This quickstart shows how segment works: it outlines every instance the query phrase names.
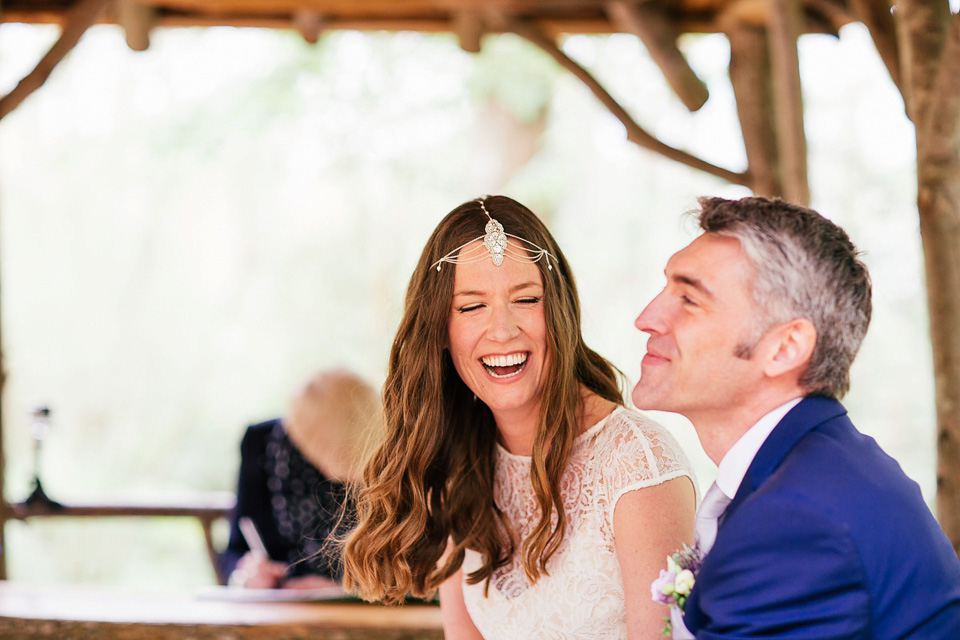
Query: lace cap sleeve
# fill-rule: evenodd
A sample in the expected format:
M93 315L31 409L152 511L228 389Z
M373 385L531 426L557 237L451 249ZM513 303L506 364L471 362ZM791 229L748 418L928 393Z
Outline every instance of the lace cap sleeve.
M668 480L683 476L688 476L696 487L696 482L689 460L676 439L661 425L633 411L623 409L618 411L609 418L614 421L605 430L604 443L597 442L597 450L602 477L602 485L608 501L608 516L612 523L613 511L620 497L630 491L660 484Z

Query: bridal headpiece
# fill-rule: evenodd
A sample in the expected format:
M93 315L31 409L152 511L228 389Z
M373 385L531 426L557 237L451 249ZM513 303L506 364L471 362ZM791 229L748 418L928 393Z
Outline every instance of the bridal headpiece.
M491 216L485 206L485 196L476 200L480 205L482 211L488 219L485 229L485 234L465 243L454 249L431 265L439 272L443 263L458 264L467 264L477 262L486 258L490 257L496 266L501 266L505 257L523 263L536 263L542 259L546 261L548 269L553 270L551 259L557 260L552 254L534 243L515 235L505 232L502 224ZM508 245L508 238L516 241L525 250L518 250ZM464 248L480 239L483 243L465 252L461 252Z

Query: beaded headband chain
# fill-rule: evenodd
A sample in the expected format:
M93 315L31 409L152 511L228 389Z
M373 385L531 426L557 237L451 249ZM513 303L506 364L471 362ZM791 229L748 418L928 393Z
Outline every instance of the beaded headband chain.
M552 254L532 242L506 232L500 222L491 217L485 206L485 196L476 200L480 205L482 211L488 218L485 228L485 234L465 243L454 249L430 266L440 272L443 263L458 264L465 264L474 263L490 257L496 266L502 265L505 256L519 263L535 263L544 258L549 270L553 269L550 258L556 259ZM525 251L519 251L508 245L508 238L513 239L523 247ZM479 240L483 243L461 254L461 250Z

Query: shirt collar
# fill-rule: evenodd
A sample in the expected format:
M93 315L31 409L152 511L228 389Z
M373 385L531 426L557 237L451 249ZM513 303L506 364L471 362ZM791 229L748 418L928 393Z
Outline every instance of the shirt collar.
M770 434L788 412L801 401L802 396L791 400L767 413L756 422L751 428L740 437L724 456L718 466L716 484L725 495L732 500L735 496L746 473L758 451Z

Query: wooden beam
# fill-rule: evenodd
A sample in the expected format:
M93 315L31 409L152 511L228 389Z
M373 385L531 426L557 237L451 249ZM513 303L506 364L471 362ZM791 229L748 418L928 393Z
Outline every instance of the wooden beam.
M47 53L38 63L35 69L22 79L9 94L0 99L0 119L12 111L25 99L37 89L42 86L58 63L69 53L89 27L96 22L100 14L112 0L81 0L66 14L66 21L60 37Z
M457 11L453 16L451 31L456 34L459 40L461 48L465 51L471 53L478 53L481 49L481 41L484 31L484 26L479 13L472 11Z
M799 0L771 0L768 27L774 106L774 121L776 125L778 154L785 200L808 207L810 197L807 170L807 148L804 129L803 106L797 43L800 32L801 10Z
M674 21L667 16L662 6L646 2L638 3L625 0L613 0L606 5L607 13L616 27L622 30L635 35L642 41L650 56L662 71L667 81L688 110L696 111L707 101L709 94L706 86L697 76L685 59L677 45L679 34Z
M144 51L149 47L150 33L155 23L157 11L154 7L138 0L116 0L117 23L124 29L126 41L129 48L135 51Z
M450 32L451 18L446 14L360 17L321 13L324 17L325 30L392 31ZM270 14L228 13L187 13L157 10L155 27L202 27L217 26L290 29L292 13L281 12ZM557 37L567 34L607 34L617 32L607 16L568 17L548 15L534 21L544 32ZM14 8L0 12L0 23L64 24L65 20L63 10L29 10ZM718 31L710 14L698 14L678 18L678 30L683 33L711 33ZM116 21L109 15L99 21L112 24Z
M545 51L559 64L583 82L597 98L625 127L628 140L669 159L721 178L735 184L747 185L747 176L712 164L687 152L671 147L653 136L636 123L626 111L589 72L569 57L547 36L525 21L500 17L494 18L502 24L502 30L512 32L528 40Z
M765 33L762 29L746 25L734 20L724 23L731 50L729 72L736 100L748 164L749 186L755 194L769 196L781 196L783 191L780 177L775 128L773 122L769 55Z
M293 15L293 24L295 29L299 32L306 42L312 44L316 44L325 27L323 16L318 12L307 9L297 9Z

